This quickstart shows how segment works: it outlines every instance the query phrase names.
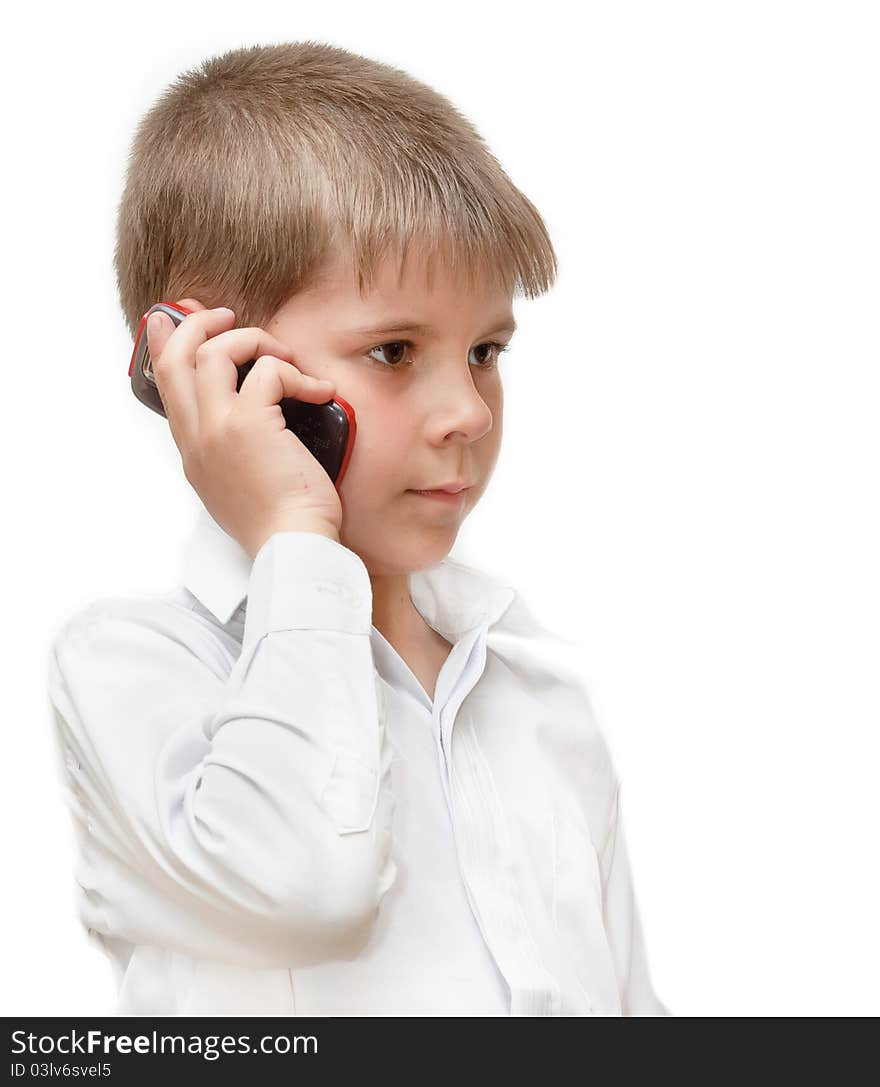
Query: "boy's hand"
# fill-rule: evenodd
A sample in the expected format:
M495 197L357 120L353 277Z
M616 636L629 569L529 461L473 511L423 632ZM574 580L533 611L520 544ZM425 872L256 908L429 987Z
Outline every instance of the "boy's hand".
M181 453L185 475L216 522L254 558L264 542L276 531L310 530L338 540L342 522L342 506L334 485L324 468L286 425L279 401L287 396L311 403L324 403L333 396L334 383L302 373L294 363L292 350L259 328L234 328L234 313L229 310L208 310L190 298L178 304L193 311L177 326L163 313L157 329L148 321L147 340L155 379L175 441ZM237 393L237 366L251 359L257 360Z

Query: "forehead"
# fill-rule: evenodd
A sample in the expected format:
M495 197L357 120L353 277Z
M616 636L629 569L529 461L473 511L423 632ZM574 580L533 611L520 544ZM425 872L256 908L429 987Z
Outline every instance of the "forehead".
M352 254L338 251L321 272L315 286L315 293L326 298L343 296L363 304L393 304L400 301L458 305L464 302L469 306L490 306L495 309L512 302L512 295L490 271L476 266L454 268L446 253L440 250L430 250L423 244L411 243L402 254L395 249L376 260L367 279L359 285L356 263Z

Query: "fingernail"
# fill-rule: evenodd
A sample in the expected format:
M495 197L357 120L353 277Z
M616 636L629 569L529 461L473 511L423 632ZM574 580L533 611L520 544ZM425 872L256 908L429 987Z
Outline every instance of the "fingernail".
M149 316L147 325L149 331L156 333L161 326L161 315L158 313L154 313Z

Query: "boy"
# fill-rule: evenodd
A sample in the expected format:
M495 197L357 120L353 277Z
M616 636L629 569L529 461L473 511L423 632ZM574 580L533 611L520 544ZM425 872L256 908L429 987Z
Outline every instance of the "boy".
M512 297L545 292L555 277L555 255L538 212L512 184L473 128L443 97L395 69L320 43L244 48L208 61L170 88L139 125L119 214L116 262L121 301L132 333L153 301L179 298L192 313L177 327L165 316L147 334L157 382L185 474L205 507L180 588L156 599L99 600L71 619L55 640L50 660L50 690L79 844L80 917L117 967L120 1014L515 1015L670 1014L651 988L620 814L618 781L582 686L513 589L448 557L461 522L486 489L500 449L503 399L499 357L513 333ZM340 490L283 422L282 397L325 403L338 391L357 411L356 445ZM236 394L236 367L250 358L258 362Z

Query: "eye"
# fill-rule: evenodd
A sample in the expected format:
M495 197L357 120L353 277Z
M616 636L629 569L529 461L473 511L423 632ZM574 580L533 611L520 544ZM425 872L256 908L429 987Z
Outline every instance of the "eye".
M372 357L372 353L384 351L389 348L396 349L412 347L412 344L407 341L391 341L371 348L366 357ZM386 368L399 368L400 362L396 362L386 365ZM391 354L396 355L400 351L392 351Z
M482 348L490 348L487 358L486 364L479 367L485 369L494 369L498 362L502 353L508 349L509 344L504 344L494 341L489 341L478 345L472 350L476 351Z
M479 369L489 370L494 369L502 353L509 349L510 344L504 344L494 341L488 341L475 346L471 351L478 351L483 348L490 349L488 355L478 365ZM406 350L413 349L415 345L409 341L388 341L390 342L372 347L365 357L372 358L374 352L385 351L390 348L398 349L390 353L399 357L401 348ZM396 362L379 363L386 369L403 368L400 360Z

